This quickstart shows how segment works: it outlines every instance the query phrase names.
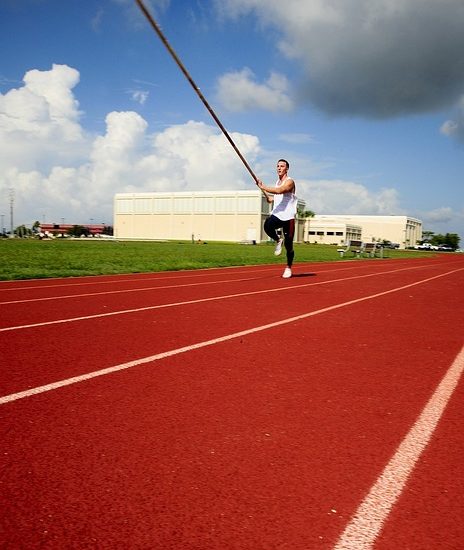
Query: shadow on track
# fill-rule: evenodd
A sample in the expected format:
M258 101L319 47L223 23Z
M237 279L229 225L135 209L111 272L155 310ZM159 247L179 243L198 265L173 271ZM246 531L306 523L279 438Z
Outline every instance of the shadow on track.
M292 278L305 277L309 277L316 276L316 273L308 272L306 273L294 273L292 274Z

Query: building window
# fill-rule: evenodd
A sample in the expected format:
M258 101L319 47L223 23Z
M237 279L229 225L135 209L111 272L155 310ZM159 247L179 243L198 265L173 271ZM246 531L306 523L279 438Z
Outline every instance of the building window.
M234 213L236 209L236 201L235 197L216 197L215 209L217 213Z
M173 209L175 213L192 213L193 208L192 199L191 197L175 197L173 201Z
M213 213L214 211L214 198L212 197L195 197L194 203L195 207L195 212L198 213Z
M336 236L343 236L343 232L337 231L336 234Z
M138 198L134 200L134 209L135 213L142 214L151 214L152 212L152 199L144 198Z
M326 235L329 236L333 236L334 234L334 232L332 231L327 231Z
M165 198L154 198L153 212L158 214L165 213L170 213L172 208L172 204L170 196Z
M258 206L256 202L256 197L238 197L237 202L237 212L244 213L254 213L258 211Z
M314 231L308 231L308 235L314 235L317 233Z
M116 210L118 214L132 214L133 212L133 200L131 199L118 199L116 202Z
M324 232L322 231L317 231L317 233L316 234L320 236L323 236L324 234Z

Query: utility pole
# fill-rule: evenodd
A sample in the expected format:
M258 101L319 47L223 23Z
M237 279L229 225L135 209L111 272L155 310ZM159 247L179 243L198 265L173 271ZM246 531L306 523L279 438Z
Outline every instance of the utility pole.
M15 196L14 189L10 187L9 191L10 209L10 236L13 237L14 235L14 227L13 220L14 204Z

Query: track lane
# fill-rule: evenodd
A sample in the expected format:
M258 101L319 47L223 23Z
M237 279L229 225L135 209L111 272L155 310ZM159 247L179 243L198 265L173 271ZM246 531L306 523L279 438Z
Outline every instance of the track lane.
M7 543L16 548L27 544L29 548L96 547L222 548L331 548L349 518L430 395L462 343L462 335L454 329L463 325L462 272L445 278L260 333L187 354L45 394L2 407L3 464ZM246 324L268 315L272 306L286 312L301 312L301 305L326 304L352 293L348 281L316 290L295 289L296 299L290 303L283 295L241 298L225 305L211 304L192 320L202 328L219 323L225 312L237 314ZM395 533L399 531L406 547L419 550L421 541L433 541L437 549L464 536L460 522L449 521L447 507L433 510L433 523L427 526L425 537L409 532L400 515L387 524L382 549L396 548ZM427 497L436 494L425 476L438 477L428 460L421 483L415 484L415 509L420 513L435 506ZM446 473L453 470L454 459L443 452L443 442L434 438L429 449L439 449L436 465L443 483L452 483ZM384 276L386 286L416 279L403 274ZM379 290L379 280L370 277L357 292ZM165 318L156 335L167 341L170 323ZM75 335L88 343L74 354L92 351L87 333ZM456 423L445 430L446 436L457 442ZM386 346L370 345L386 333L391 340ZM294 356L289 360L284 344L289 338L294 346ZM182 321L173 317L171 322L181 329ZM25 361L22 367L34 368L37 364ZM45 347L51 354L60 348ZM66 345L73 346L71 335Z
M421 288L402 293L400 301L387 295L281 327L166 360L154 367L146 366L7 405L8 414L15 420L4 440L8 458L7 495L17 506L9 513L8 540L12 545L28 540L30 547L58 548L63 542L80 547L114 548L123 543L132 547L187 548L330 548L363 495L378 474L438 382L461 343L453 328L462 322L463 298L447 292L451 285L462 286L462 275L456 274L427 286L427 300ZM370 345L372 338L381 338L386 333L396 345ZM293 353L290 359L283 341L292 341ZM434 536L444 535L438 522ZM404 349L414 349L415 354L405 357ZM421 319L421 326L411 323L411 318ZM452 536L460 534L458 523ZM344 296L347 288L337 289Z
M336 545L334 550L370 550L379 538L379 534L405 488L410 484L415 472L418 462L423 461L430 447L439 423L443 424L446 411L463 377L464 369L464 345L443 377L413 425L403 439L393 455L348 524ZM449 547L449 537L437 536L439 522L434 527L434 538L436 542L432 547ZM427 501L426 496L431 484L429 482L421 494L422 507ZM413 538L410 532L409 537L416 541L420 537L420 533L415 533ZM434 506L433 501L428 501L428 507Z
M268 271L264 277L247 277L248 273L234 279L209 279L201 281L165 285L101 291L90 293L78 293L74 295L40 297L32 299L5 301L1 303L3 315L0 321L0 332L14 326L32 326L41 322L50 324L68 319L95 316L103 316L125 311L130 312L136 309L148 308L150 304L167 304L171 301L176 304L182 301L189 302L193 299L219 298L223 295L232 295L241 293L290 289L296 287L302 288L323 282L368 277L403 270L413 271L430 267L436 268L438 264L415 264L411 265L397 264L378 264L378 270L360 265L357 269L353 266L342 269L328 270L320 272L312 271L301 272L294 278L283 283L281 279L275 277L275 271Z
M393 510L376 542L376 550L388 550L394 548L432 548L440 550L458 549L462 547L463 534L462 523L462 513L464 509L464 478L462 474L462 465L464 461L464 440L462 436L462 427L464 420L462 404L464 400L464 383L462 379L446 410L442 420L438 426L434 440L425 451L397 505Z
M3 394L10 393L119 364L221 336L261 325L264 311L266 320L270 322L335 305L340 302L339 296L343 296L342 301L358 299L398 285L398 276L405 283L417 282L419 275L425 278L437 275L436 270L416 272L412 269L356 280L338 280L334 283L301 285L283 288L278 287L277 291L231 297L225 300L220 296L214 301L199 302L167 308L143 310L115 317L106 317L48 326L42 326L0 334L0 351L8 367L8 371L3 373L1 383ZM416 289L420 294L423 289Z
M0 281L0 305L12 301L18 303L21 299L30 300L51 297L59 298L69 296L119 290L123 292L127 290L149 288L153 286L192 284L204 281L215 281L219 280L245 277L254 278L262 278L269 274L280 278L282 266L274 264L266 265L244 266L198 270L116 275L52 279L5 281ZM397 265L438 265L444 261L450 263L450 256L433 258L397 259L389 261L373 260L369 262L354 260L348 260L330 263L296 263L294 269L296 278L310 272L323 273L356 270L366 266L371 269L381 268L382 264L393 262ZM456 261L462 259L457 256Z

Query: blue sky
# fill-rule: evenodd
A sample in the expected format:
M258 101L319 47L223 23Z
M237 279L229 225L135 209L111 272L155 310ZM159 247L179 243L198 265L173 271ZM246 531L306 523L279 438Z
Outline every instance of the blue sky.
M423 220L424 228L438 233L455 232L464 237L464 3L460 0L288 0L284 3L276 0L155 0L145 2L193 78L259 178L270 184L275 181L275 162L281 157L289 159L298 194L312 211L322 214L407 214ZM14 189L14 225L38 221L81 223L92 221L112 222L115 192L254 188L252 179L136 5L133 0L0 0L0 139L0 208L5 227L9 228L9 190Z

